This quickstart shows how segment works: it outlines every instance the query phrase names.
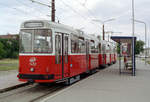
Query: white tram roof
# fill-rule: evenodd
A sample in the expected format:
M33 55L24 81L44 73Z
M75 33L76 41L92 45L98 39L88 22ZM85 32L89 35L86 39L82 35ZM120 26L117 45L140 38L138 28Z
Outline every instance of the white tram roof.
M82 37L85 39L93 40L97 42L99 42L98 38L91 35L86 34L82 31L77 29L73 29L75 28L59 23L55 22L52 22L48 20L28 20L26 21L21 24L21 29L47 29L51 28L56 29L60 31L63 31L63 33L66 32L64 33L72 34L77 36Z
M66 32L70 32L75 35L80 36L82 36L83 38L84 34L83 33L85 32L77 30L72 27L59 23L55 22L52 22L48 20L28 20L24 22L21 24L21 29L47 29L52 28L61 30Z

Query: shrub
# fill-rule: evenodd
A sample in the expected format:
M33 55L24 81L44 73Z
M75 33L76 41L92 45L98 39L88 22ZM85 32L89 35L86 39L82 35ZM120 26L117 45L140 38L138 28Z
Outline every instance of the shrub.
M4 56L5 58L5 50L3 49L4 45L0 42L0 58L1 60Z
M0 56L1 60L3 58L18 58L19 50L19 41L18 40L10 39L0 39Z

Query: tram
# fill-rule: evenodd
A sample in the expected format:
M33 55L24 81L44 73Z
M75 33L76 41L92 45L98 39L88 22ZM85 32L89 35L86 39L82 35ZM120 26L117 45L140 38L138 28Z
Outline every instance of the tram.
M80 75L83 73L89 73L91 72L100 66L105 65L110 63L110 59L108 54L110 54L108 50L108 44L104 41L100 41L96 38L91 37L79 30L74 29L71 27L58 23L51 22L46 20L30 20L26 21L21 24L20 33L20 38L19 36L20 42L19 64L19 72L18 77L20 81L29 82L41 83L62 82L62 81L70 84L76 81L80 80Z

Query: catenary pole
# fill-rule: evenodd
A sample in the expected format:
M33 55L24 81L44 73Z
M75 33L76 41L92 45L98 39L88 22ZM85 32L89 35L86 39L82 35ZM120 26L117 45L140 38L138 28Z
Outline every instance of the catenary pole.
M134 18L135 20L134 9L134 0L132 0L132 75L135 76L135 36L134 38L135 34L134 35L135 32L135 23Z
M52 5L51 14L51 18L52 22L55 22L55 0L52 0L51 5Z

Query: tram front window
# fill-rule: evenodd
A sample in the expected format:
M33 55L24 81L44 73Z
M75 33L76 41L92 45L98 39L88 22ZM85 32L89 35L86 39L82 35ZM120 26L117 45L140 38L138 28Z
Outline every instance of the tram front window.
M20 48L20 52L32 52L32 36L34 32L34 30L21 30L20 35L20 45L21 43Z
M20 42L21 40L20 51L22 53L52 53L52 31L50 30L21 30L20 37Z
M52 52L52 34L51 30L35 30L34 39L34 52L37 53L45 53Z

